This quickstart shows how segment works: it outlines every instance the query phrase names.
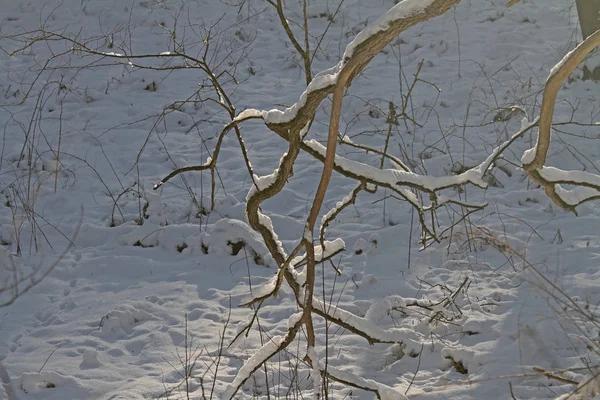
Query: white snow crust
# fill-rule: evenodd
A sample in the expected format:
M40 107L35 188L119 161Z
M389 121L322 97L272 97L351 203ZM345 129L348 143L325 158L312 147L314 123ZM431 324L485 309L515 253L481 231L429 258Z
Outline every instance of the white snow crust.
M273 292L278 270L261 236L246 224L246 199L273 184L289 144L264 125L292 120L311 92L336 83L344 62L366 38L386 28L393 19L422 12L434 0L345 0L335 16L338 0L308 2L311 53L324 33L313 60L314 81L306 88L303 68L273 9L267 2L190 1L50 0L42 2L4 1L0 15L0 282L0 306L22 293L15 302L0 308L0 400L131 399L185 398L180 357L194 350L194 377L206 373L205 390L216 372L213 399L225 400L259 363L275 352L288 331L303 315L285 280L277 297L263 300L260 311L236 305ZM391 126L388 152L408 167L387 159L380 170L381 155L338 143L336 162L342 169L372 180L353 203L342 210L359 182L334 172L319 218L321 222L336 213L326 230L322 249L318 230L307 232L305 224L323 164L302 151L282 192L261 204L260 223L272 232L282 254L288 254L303 238L314 242L316 261L340 254L318 265L313 303L318 310L384 343L370 345L367 339L315 317L316 346L307 349L303 330L288 351L277 355L237 391L235 400L265 399L268 379L271 398L287 391L293 378L302 392L294 398L314 398L320 389L320 371L374 390L386 400L509 399L508 375L517 399L564 399L577 387L534 373L534 367L583 383L580 398L598 398L598 381L586 366L600 363L588 346L597 346L600 296L600 210L597 202L579 203L598 196L598 85L579 79L579 70L560 92L553 119L557 126L542 177L557 184L556 193L568 204L577 206L578 217L557 208L518 166L534 159L537 117L544 82L576 40L577 14L562 0L525 0L506 10L504 1L464 1L444 15L409 29L378 55L346 92L340 130L347 142L382 150ZM214 210L212 206L210 171L181 173L153 192L151 188L176 168L212 162L218 134L231 120L224 93L240 112L236 117L254 174L250 178L234 131L225 136L216 162ZM54 40L25 47L8 36L24 32L34 35L42 22L45 29L83 40L102 55L86 56L72 44ZM312 150L324 156L330 100L325 99L313 122L299 133ZM596 320L592 320L554 302L547 285L507 247L522 255ZM434 201L415 186L435 192L439 212L423 214L442 242L424 245L414 204L426 208ZM182 51L202 58L204 25L214 35L207 56L214 73L209 77L191 61L171 56ZM332 382L332 398L372 399L375 395ZM305 295L305 255L299 253L287 267ZM301 36L301 1L284 1L293 32ZM507 121L490 122L496 110L516 106L527 112ZM489 205L471 214L455 202ZM198 381L191 380L189 398L202 398ZM389 102L408 116L388 119ZM423 65L409 100L405 97L422 59ZM223 84L223 92L210 91L210 78ZM307 353L314 362L312 368L297 359ZM23 291L54 266L37 287ZM39 69L51 56L50 69L38 76ZM159 58L128 58L134 52ZM159 69L171 65L182 67L172 72ZM15 280L32 273L16 287Z

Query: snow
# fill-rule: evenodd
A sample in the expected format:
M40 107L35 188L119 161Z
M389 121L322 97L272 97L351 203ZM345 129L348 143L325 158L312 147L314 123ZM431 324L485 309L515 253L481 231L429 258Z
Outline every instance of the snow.
M360 317L340 308L330 304L326 304L315 297L313 303L314 308L322 311L333 318L339 319L352 326L364 332L371 337L380 341L391 343L401 343L399 342L409 343L412 345L417 342L412 342L411 337L415 337L413 333L410 329L396 329L384 330L371 323L368 319Z
M275 289L277 285L277 275L273 276L267 283L262 285L257 288L253 288L252 293L241 301L242 304L246 304L256 298L261 298L268 295L272 294Z
M303 235L303 239L310 243L314 242L313 241L313 234L308 225L308 224L309 223L305 224Z
M555 187L555 191L558 196L569 205L576 206L589 199L596 198L600 197L600 191L592 188L586 187L577 187L570 190L564 189L561 185L557 184Z
M98 368L102 366L102 364L99 360L97 351L91 350L86 350L86 351L82 356L82 361L80 365L80 369L85 369Z
M322 225L326 223L326 221L330 219L338 210L342 208L346 205L352 200L352 196L350 195L346 195L342 200L337 202L333 208L332 208L322 217L321 222Z
M363 238L359 238L355 243L353 247L353 251L358 254L359 253L361 253L367 250L368 246L368 245L367 241Z
M538 170L542 177L550 182L573 182L573 184L582 183L595 186L600 188L600 175L582 171L566 171L550 166L546 166Z
M494 149L484 162L479 165L476 170L481 177L490 167L494 161L515 139L521 136L531 128L537 124L539 120L539 117L536 117L533 121L529 122L525 120L521 120L521 129L517 132L508 140L504 142L499 146ZM521 160L525 165L527 163L523 160L527 160L531 157L530 163L535 156L535 151L533 154L529 153L527 150L524 154Z
M404 395L396 390L383 384L371 380L358 377L340 369L333 367L328 367L327 371L337 378L349 382L354 382L362 387L373 389L378 391L379 395L378 397L382 400L407 400L408 398Z
M262 362L270 357L279 347L283 339L281 336L277 336L270 339L266 344L256 351L254 353L245 363L238 373L233 381L226 390L223 396L226 399L231 399L236 392L238 387L242 384L242 382L249 378L251 374Z
M302 94L297 102L292 106L287 108L283 111L276 109L272 109L261 114L266 124L280 124L291 121L293 119L297 116L298 112L306 103L307 98L310 93L327 87L335 84L339 73L343 65L341 62L339 64L316 75Z
M524 165L531 164L534 160L536 156L537 150L537 143L536 141L536 146L530 149L528 149L524 152L522 157L521 158L521 163Z
M318 400L321 395L322 379L321 375L320 362L314 347L310 346L307 349L307 355L312 362L313 372L313 393L312 400Z
M248 194L247 199L254 195L258 191L263 191L274 183L277 178L279 170L277 168L272 174L260 177L256 175L253 175L254 179L253 180L255 184L251 190Z
M243 241L244 245L248 252L265 256L268 254L267 248L259 234L251 229L249 225L242 221L235 219L224 218L219 220L203 233L199 235L199 239L193 239L200 242L207 247L209 252L220 255L231 254L232 250L231 244Z
M547 81L549 81L552 77L558 73L558 72L565 64L576 50L576 48L574 48L574 49L566 53L562 59L551 68Z
M264 112L260 110L252 109L246 109L237 115L234 121L239 122L247 119L254 118L264 118Z
M55 372L44 372L42 373L25 373L20 377L16 383L20 389L27 397L52 400L58 400L62 398L60 394L66 392L75 398L85 398L93 394L87 391L83 388L79 386L77 380L73 378L63 376Z
M320 261L329 257L333 254L337 253L345 248L345 243L343 239L339 238L332 241L324 241L324 248L320 246L315 246L315 259Z
M382 170L368 165L341 157L336 155L334 163L344 170L360 176L364 176L374 181L388 184L393 186L407 184L415 185L423 187L429 190L438 190L445 187L470 182L483 187L487 185L481 178L476 171L470 170L457 176L436 177L428 176L422 176L414 173L398 170L386 169ZM313 139L305 143L314 150L324 157L326 152L326 147Z
M596 372L592 375L586 375L582 381L578 386L579 391L578 393L581 398L592 398L596 395L600 394L600 375Z
M388 28L392 22L403 18L410 17L422 12L433 3L433 0L403 0L393 7L374 22L361 31L347 46L342 59L347 59L351 57L358 46L372 36L379 32Z
M353 41L348 44L340 62L336 65L315 75L313 79L300 97L299 101L292 106L287 108L283 111L273 109L265 113L261 113L266 123L271 124L279 124L287 122L295 118L298 112L306 103L306 99L310 93L335 84L346 60L351 57L356 47L375 34L383 30L387 29L392 21L411 16L421 12L433 2L433 0L403 0L378 19L373 25L369 25L358 34Z
M303 315L303 312L297 312L299 313L292 314L288 319L288 321L287 328L290 329L294 326L299 322Z
M266 298L258 310L237 305L273 292L278 268L260 235L246 223L246 199L273 184L288 143L264 126L292 120L311 92L334 84L346 58L369 36L386 28L393 19L421 12L432 1L346 0L334 17L339 1L308 2L311 50L325 31L313 63L314 81L306 88L304 73L272 7L264 2L169 1L49 0L42 9L36 2L4 1L0 18L1 36L44 28L89 40L89 46L113 58L85 56L79 51L54 58L50 66L68 66L37 75L40 64L73 46L54 40L8 55L24 44L0 37L0 286L0 305L28 286L29 279L14 285L25 273L39 278L56 262L56 266L40 284L0 311L0 400L187 398L182 380L181 357L197 350L193 376L204 376L205 391L214 386L213 399L227 399L260 363L277 350L286 333L303 315L285 280L276 298ZM561 0L530 0L505 10L503 2L464 0L445 15L409 29L379 54L346 92L340 131L346 142L382 149L390 126L392 130L388 151L402 163L387 159L380 169L381 156L339 143L335 162L340 168L370 180L355 202L342 210L359 182L334 172L319 218L323 221L334 214L323 239L304 228L323 165L302 151L282 192L261 204L258 221L273 233L282 254L288 254L303 239L314 241L316 261L338 255L317 266L314 308L383 342L376 344L314 316L316 346L307 348L303 329L288 349L279 353L235 392L234 399L266 399L291 390L290 398L314 398L320 386L320 370L377 391L384 400L418 398L423 400L509 398L508 375L517 399L564 399L577 387L533 373L540 367L581 383L580 398L598 397L598 380L587 365L597 365L597 323L556 302L516 253L523 255L586 312L598 316L600 277L599 203L578 204L599 194L597 128L598 85L580 79L580 69L559 93L553 122L579 121L590 126L562 125L554 133L547 163L540 171L567 204L578 205L579 218L556 207L518 166L533 160L542 85L553 68L576 43L576 9ZM152 187L175 168L212 163L217 137L232 118L222 107L225 93L240 112L236 117L255 176L249 177L234 131L224 138L215 169L215 206L212 210L210 171L182 173L153 192ZM426 206L433 200L413 187L435 191L439 213L423 215L442 240L419 252L420 224L409 203ZM184 50L196 56L204 54L202 23L214 27L207 60L224 91L214 94L203 71L173 55ZM313 122L299 133L307 146L324 156L330 103L325 99ZM330 399L372 400L375 394L330 381ZM411 118L386 119L390 100L400 111L419 61L425 60L405 113ZM305 255L301 251L287 267L305 295ZM512 119L490 123L491 111L515 106L527 112ZM286 17L292 22L302 15L301 2L286 1ZM135 61L157 70L127 66L129 53L161 55ZM455 201L488 206L468 216ZM190 380L189 398L203 398L197 380ZM382 185L400 190L404 198L395 199ZM447 357L469 370L463 375ZM313 361L312 368L301 361L306 353ZM184 67L171 72L159 69L171 65ZM588 187L574 187L565 181L584 182Z

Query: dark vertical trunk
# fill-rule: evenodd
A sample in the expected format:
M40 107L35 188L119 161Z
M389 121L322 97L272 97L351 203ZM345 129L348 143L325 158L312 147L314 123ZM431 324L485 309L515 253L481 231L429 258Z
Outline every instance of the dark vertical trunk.
M586 38L596 31L600 29L600 0L576 0L577 7L581 28L583 39ZM598 52L597 50L596 53L595 60L584 67L584 79L588 79L591 78L597 81L600 81L600 64Z

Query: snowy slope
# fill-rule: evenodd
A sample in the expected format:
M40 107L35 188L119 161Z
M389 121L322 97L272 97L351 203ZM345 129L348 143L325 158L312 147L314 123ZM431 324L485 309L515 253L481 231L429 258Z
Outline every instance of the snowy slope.
M210 211L210 173L188 172L153 191L152 187L174 168L205 163L228 116L215 102L203 100L206 75L194 68L165 71L113 65L114 60L69 51L72 45L61 40L42 42L11 56L22 44L12 35L41 28L84 41L100 51L154 54L180 49L200 58L206 29L213 25L208 56L217 72L234 71L220 76L238 111L283 109L297 102L305 87L302 62L287 39L274 9L265 1L230 2L213 0L183 1L52 0L41 4L19 0L1 2L0 124L3 128L0 165L2 266L10 266L10 259L23 271L57 265L40 284L0 312L0 400L186 398L186 349L195 366L189 385L190 398L221 398L246 360L270 338L286 334L288 318L298 311L289 289L265 303L259 315L260 328L227 347L252 315L252 310L237 307L276 273L260 237L245 224L245 200L252 185L234 134L226 136L218 162L215 211ZM575 389L573 385L535 373L533 367L549 371L579 368L562 376L575 381L586 380L588 366L599 364L586 339L599 337L598 325L561 311L549 294L560 288L595 317L599 301L600 207L592 203L580 207L578 217L558 209L517 167L522 154L536 139L529 133L508 150L492 171L487 191L468 185L462 192L447 190L444 195L489 205L447 233L448 239L419 252L419 228L410 206L381 189L375 194L360 193L355 206L343 211L328 228L328 240L343 238L347 250L333 260L342 273L338 278L328 264L318 272L317 298L363 317L360 322L372 328L408 331L404 346L384 344L371 346L363 339L318 322L316 354L333 368L373 380L417 399L455 399L510 398L509 381L517 399L554 399ZM349 141L381 149L392 126L389 150L421 174L446 177L483 162L492 150L520 129L524 113L505 111L514 104L526 111L529 122L538 115L543 85L550 70L579 40L574 1L529 0L506 10L504 1L464 0L445 15L407 30L380 54L355 81L345 97L341 131ZM548 163L561 168L599 173L599 84L573 78L560 93L553 120L558 123ZM334 67L355 35L395 4L390 0L345 0L336 14L339 1L313 0L308 8L312 48L321 43L313 64L313 73ZM290 251L299 241L323 165L302 153L283 192L263 204L283 245ZM272 359L234 398L288 398L299 391L310 397L313 379L302 361L304 340ZM259 122L247 121L241 129L255 173L268 176L276 167L288 145ZM351 192L356 183L334 173L322 215ZM422 59L421 69L406 112L411 119L388 121L390 101L399 110ZM341 144L338 154L378 168L381 156ZM324 102L308 138L326 141L329 101ZM337 384L330 389L330 398L371 399L374 395ZM288 20L301 21L301 2L286 1ZM181 65L181 60L140 60L145 66ZM460 209L457 214L439 212L441 226L460 217ZM49 66L71 66L37 73L52 54L58 55ZM533 266L557 287L539 280ZM509 250L508 245L526 257L527 263ZM436 304L446 298L453 299L445 308Z

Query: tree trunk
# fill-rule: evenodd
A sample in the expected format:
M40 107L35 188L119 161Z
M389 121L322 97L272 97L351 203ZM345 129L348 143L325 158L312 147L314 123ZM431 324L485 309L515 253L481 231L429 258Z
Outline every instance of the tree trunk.
M600 29L600 0L576 0L577 7L581 28L583 39L585 39L596 31ZM600 55L598 51L596 51L595 56L593 54L588 61L589 65L584 66L584 79L592 79L600 82Z

